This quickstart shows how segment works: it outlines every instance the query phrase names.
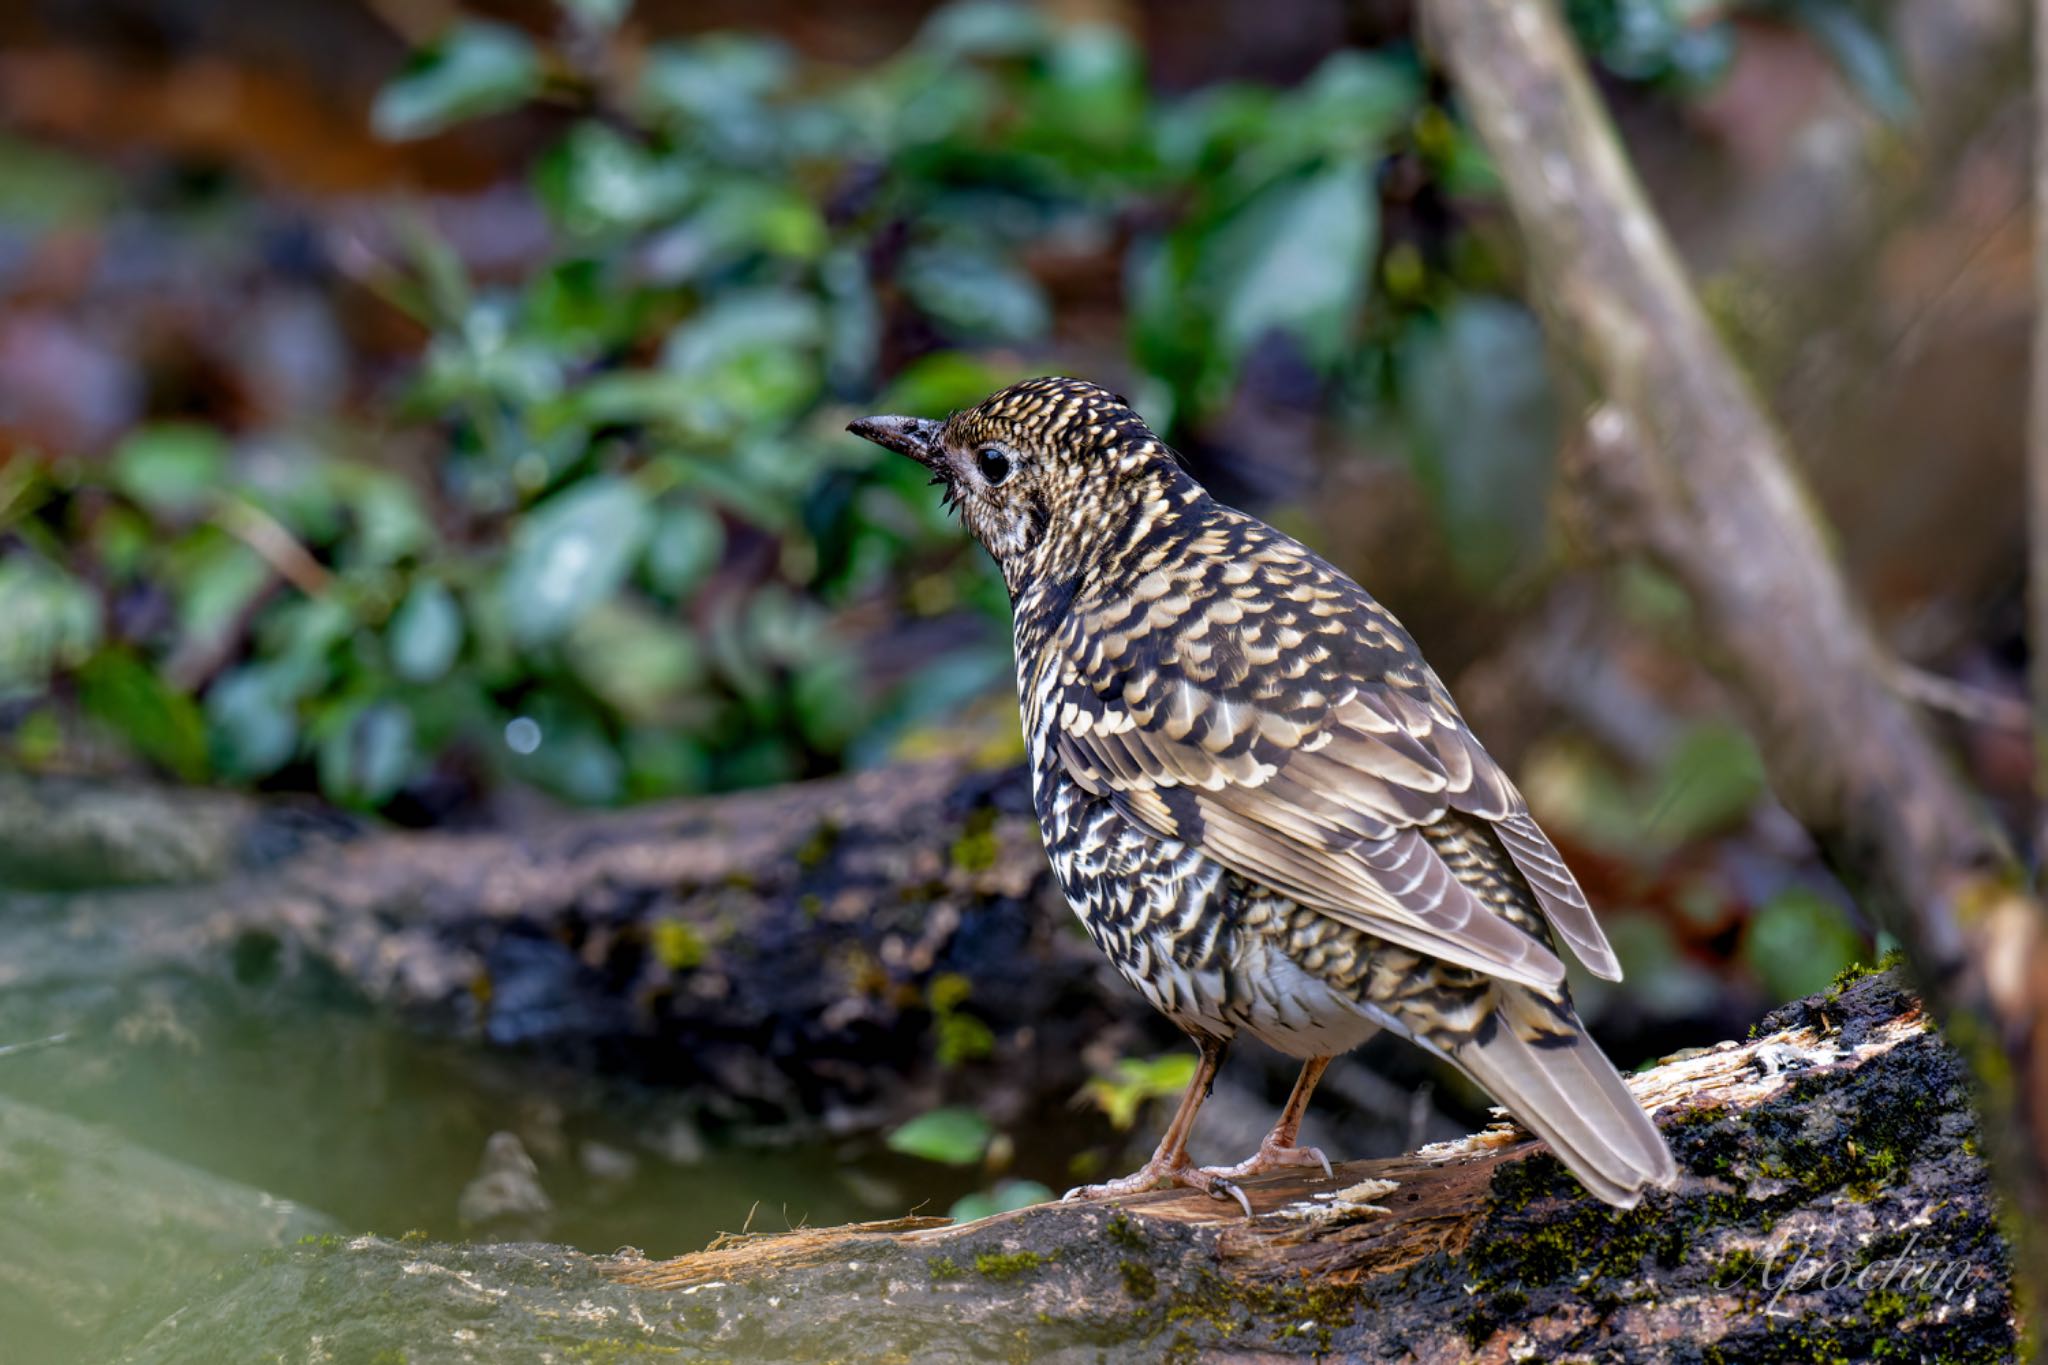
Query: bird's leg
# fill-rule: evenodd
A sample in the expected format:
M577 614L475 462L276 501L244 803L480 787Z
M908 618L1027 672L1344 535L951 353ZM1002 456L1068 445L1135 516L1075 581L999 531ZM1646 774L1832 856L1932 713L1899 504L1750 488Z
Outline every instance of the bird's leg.
M1228 1180L1240 1179L1292 1167L1320 1167L1323 1178L1328 1179L1333 1175L1329 1161L1319 1149L1295 1145L1310 1096L1330 1062L1331 1057L1315 1057L1307 1060L1276 1123L1253 1156L1234 1166L1204 1169L1204 1174Z
M1106 1198L1145 1192L1165 1183L1197 1188L1218 1199L1235 1199L1249 1218L1252 1212L1248 1199L1233 1181L1221 1174L1193 1166L1185 1150L1197 1111L1208 1096L1227 1046L1222 1040L1199 1036L1200 1060L1196 1072L1155 1152L1142 1168L1129 1176L1094 1185L1080 1186L1066 1193L1065 1200Z

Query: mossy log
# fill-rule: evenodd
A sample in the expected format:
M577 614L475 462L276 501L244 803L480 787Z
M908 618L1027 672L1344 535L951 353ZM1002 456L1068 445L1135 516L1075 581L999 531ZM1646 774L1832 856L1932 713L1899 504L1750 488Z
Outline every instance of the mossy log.
M1141 998L1103 985L1108 969L1052 886L1021 768L954 761L901 765L829 781L521 823L508 832L395 832L277 803L0 778L0 883L54 888L9 899L12 950L0 973L18 1029L90 1031L77 985L167 974L341 982L414 1026L611 1073L637 1076L701 1098L714 1122L744 1127L822 1123L834 1133L875 1129L933 1103L936 1085L993 1110L1066 1101L1091 1074L1083 1052L1124 1025L1155 1027ZM988 1065L943 1070L941 1059ZM77 889L97 867L99 889Z
M1998 1361L2012 1358L2016 1333L2009 1271L1961 1066L1894 978L1877 974L1776 1012L1752 1038L1668 1059L1631 1082L1662 1122L1684 1170L1680 1185L1624 1212L1595 1203L1542 1148L1505 1128L1389 1161L1340 1165L1332 1181L1285 1178L1251 1184L1253 1218L1197 1194L1164 1191L1111 1204L1048 1204L955 1227L935 1218L722 1239L706 1251L662 1262L536 1246L464 1247L337 1239L255 1257L127 1321L119 1358L162 1365L229 1358L301 1358L313 1340L333 1359L484 1360L1013 1360L1350 1358L1434 1361Z

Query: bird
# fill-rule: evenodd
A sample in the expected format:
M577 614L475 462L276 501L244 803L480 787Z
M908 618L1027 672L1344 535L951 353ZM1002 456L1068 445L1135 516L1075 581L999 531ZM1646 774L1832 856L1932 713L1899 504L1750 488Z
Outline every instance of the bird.
M1088 381L1050 375L1014 384L945 419L880 415L850 422L850 432L917 461L1002 572L1012 605L1017 686L1036 814L1056 881L1090 937L1131 985L1194 1041L1199 1061L1188 1089L1151 1158L1134 1174L1068 1192L1090 1200L1179 1185L1252 1208L1240 1182L1297 1167L1332 1175L1327 1157L1299 1141L1300 1122L1326 1066L1384 1029L1459 1068L1555 1153L1594 1197L1623 1208L1677 1179L1668 1145L1579 1019L1566 984L1560 939L1595 976L1619 981L1621 968L1577 881L1502 767L1484 750L1404 626L1360 585L1297 540L1213 498L1122 396ZM1303 1063L1295 1087L1256 1153L1230 1167L1195 1166L1187 1139L1229 1046L1248 1035Z

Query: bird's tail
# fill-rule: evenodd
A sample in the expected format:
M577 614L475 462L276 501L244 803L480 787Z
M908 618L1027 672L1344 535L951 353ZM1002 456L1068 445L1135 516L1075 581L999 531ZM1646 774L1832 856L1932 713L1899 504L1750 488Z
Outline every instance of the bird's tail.
M1636 1206L1645 1187L1671 1185L1677 1177L1676 1164L1660 1133L1568 1005L1560 1009L1526 987L1496 982L1496 1015L1490 1027L1448 1049L1449 1058L1549 1146L1597 1198L1623 1208Z

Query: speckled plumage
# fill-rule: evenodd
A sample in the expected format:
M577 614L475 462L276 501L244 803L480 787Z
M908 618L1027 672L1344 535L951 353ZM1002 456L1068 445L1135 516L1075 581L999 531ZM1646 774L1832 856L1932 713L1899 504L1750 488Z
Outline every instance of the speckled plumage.
M1227 1176L1322 1159L1292 1139L1322 1062L1386 1027L1456 1062L1554 1146L1600 1196L1625 1205L1673 1174L1667 1150L1580 1025L1568 999L1553 931L1598 975L1619 977L1614 957L1575 880L1400 624L1359 586L1293 539L1211 498L1121 399L1090 383L1050 377L1013 386L945 422L872 418L853 429L924 461L1003 572L1014 603L1019 693L1039 819L1057 878L1085 927L1123 976L1202 1045L1205 1077L1229 1040L1244 1032L1311 1063L1262 1155L1227 1173L1193 1171L1180 1151L1199 1099L1191 1093L1155 1160L1133 1182L1168 1177L1229 1193Z

